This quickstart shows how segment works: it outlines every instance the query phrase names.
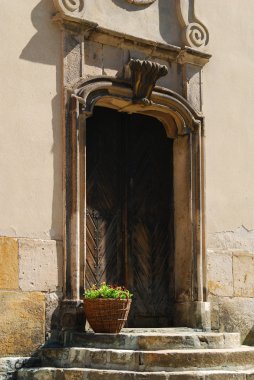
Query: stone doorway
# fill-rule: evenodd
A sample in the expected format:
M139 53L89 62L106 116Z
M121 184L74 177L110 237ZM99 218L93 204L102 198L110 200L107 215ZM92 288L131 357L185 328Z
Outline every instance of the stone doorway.
M130 120L143 120L140 124L136 121L138 131L155 123L160 128L153 128L157 131L163 131L163 141L170 141L172 153L168 160L172 168L171 194L173 198L174 214L168 223L174 225L174 231L170 229L169 236L173 232L174 260L169 260L171 266L166 274L160 277L170 279L167 284L169 291L160 294L167 294L168 300L164 303L174 310L174 326L185 326L210 329L210 307L207 300L206 275L204 184L204 148L203 119L184 98L169 90L157 87L145 97L134 96L134 83L102 77L86 80L81 80L70 94L68 103L65 133L66 143L65 194L66 206L65 221L65 298L61 305L62 325L67 329L75 329L81 326L82 303L81 299L86 283L87 246L86 213L89 190L87 186L88 152L86 148L87 130L99 108L112 114L107 118L102 117L102 124L105 131L115 117L126 118L127 125L131 125ZM140 69L144 84L147 71L153 63L135 60L133 68L133 79ZM146 323L142 319L135 325L144 327L158 324L158 320ZM124 266L128 269L128 249L124 249ZM167 321L160 319L160 325L171 325L171 314ZM120 232L121 239L130 241L129 234ZM129 282L124 283L131 288L134 282L129 275ZM125 271L122 279L128 278L127 274L132 272ZM119 159L120 163L125 155L122 154ZM155 151L163 152L161 148ZM147 297L146 305L150 302ZM168 162L165 158L161 162ZM162 177L169 175L164 173ZM149 219L146 214L145 220Z
M173 140L168 138L162 124L156 119L145 115L120 113L116 111L102 107L95 107L92 117L87 120L86 144L87 170L86 193L86 263L85 286L88 287L95 283L99 284L104 281L108 283L123 284L131 290L134 294L129 326L134 327L159 327L173 325L174 287L174 236L173 193Z

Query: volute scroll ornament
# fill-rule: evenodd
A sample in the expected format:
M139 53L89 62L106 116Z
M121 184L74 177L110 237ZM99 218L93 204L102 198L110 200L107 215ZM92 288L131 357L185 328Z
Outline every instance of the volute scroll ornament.
M55 7L59 12L64 14L73 13L81 13L84 7L84 0L53 0Z
M209 40L209 34L208 30L204 24L197 18L195 10L195 0L175 0L176 4L178 19L180 23L183 28L183 42L188 46L194 48L204 48L208 44Z

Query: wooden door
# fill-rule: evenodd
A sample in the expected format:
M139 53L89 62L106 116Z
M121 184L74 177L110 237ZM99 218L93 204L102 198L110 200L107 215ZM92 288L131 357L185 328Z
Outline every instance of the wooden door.
M86 286L105 281L110 283L125 284L134 294L133 303L128 325L134 327L149 327L170 326L171 320L173 293L173 250L172 161L172 141L166 138L163 126L155 119L141 115L131 115L121 114L108 109L98 108L88 123L87 132L87 253Z

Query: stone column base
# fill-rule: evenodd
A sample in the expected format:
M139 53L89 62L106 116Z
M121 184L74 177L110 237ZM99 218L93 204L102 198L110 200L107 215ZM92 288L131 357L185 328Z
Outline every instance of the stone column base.
M210 302L205 302L197 301L195 302L189 302L177 303L175 304L174 321L174 325L177 327L187 327L201 329L207 331L211 330Z
M84 331L85 325L84 311L83 306L83 302L81 301L68 300L64 300L61 302L60 309L60 326L62 330L69 330Z

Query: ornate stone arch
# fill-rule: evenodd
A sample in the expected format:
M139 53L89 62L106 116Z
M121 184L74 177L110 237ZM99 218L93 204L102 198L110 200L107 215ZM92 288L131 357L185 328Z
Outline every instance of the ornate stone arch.
M203 117L184 98L172 91L155 85L155 80L150 92L139 90L135 91L135 85L130 77L122 80L103 76L86 80L82 78L69 92L66 118L65 139L66 143L65 162L65 204L66 208L65 223L65 300L62 305L62 326L69 328L75 328L80 324L78 308L81 304L80 300L84 289L84 279L86 256L85 216L86 198L86 119L92 116L95 105L114 109L120 112L139 113L157 118L164 126L168 138L174 139L173 158L174 173L173 178L174 187L175 229L175 263L174 267L175 283L175 314L176 326L186 325L192 327L209 328L209 305L206 301L206 272L204 214L204 158Z

